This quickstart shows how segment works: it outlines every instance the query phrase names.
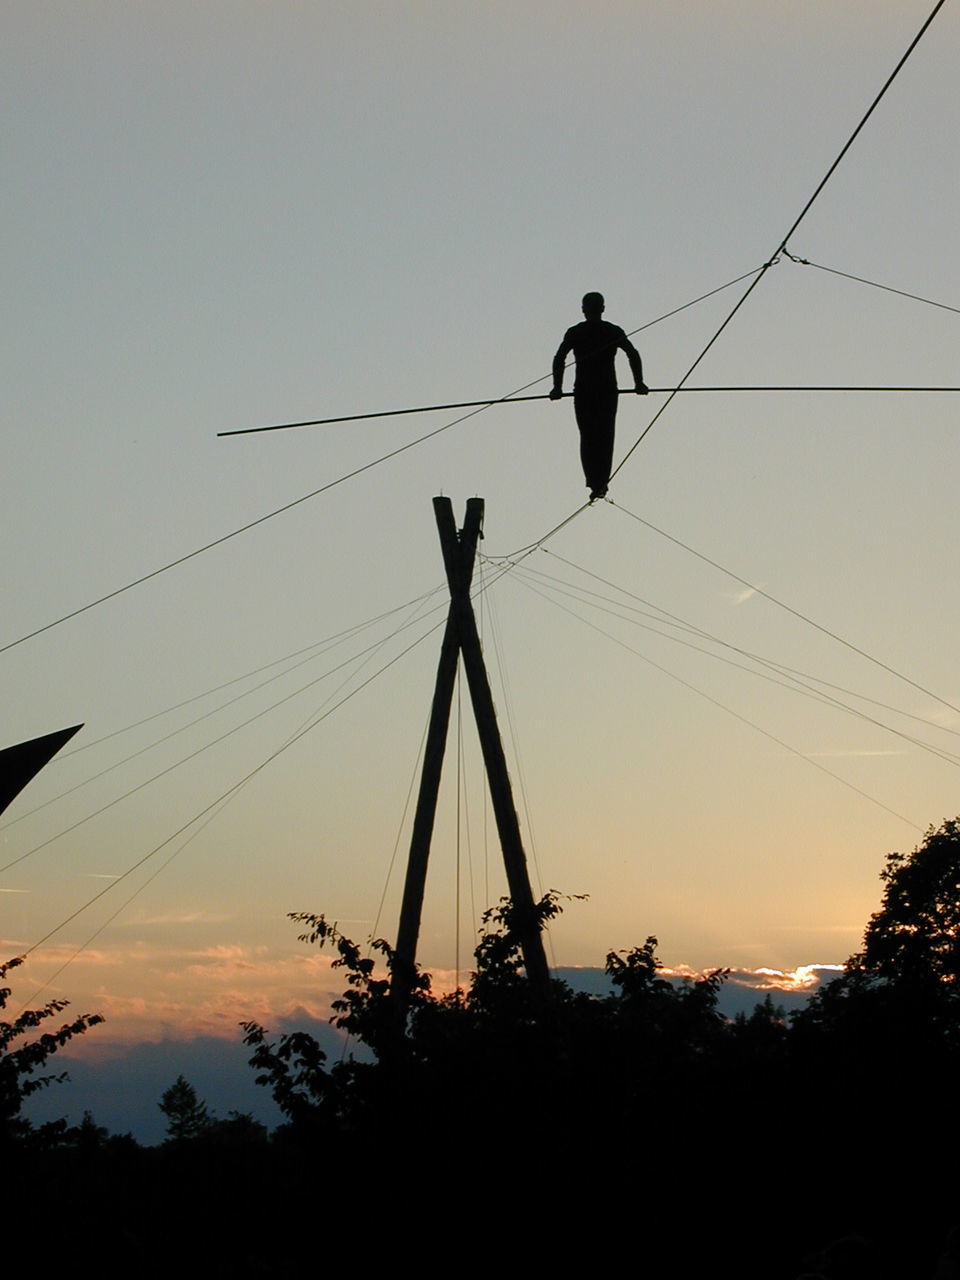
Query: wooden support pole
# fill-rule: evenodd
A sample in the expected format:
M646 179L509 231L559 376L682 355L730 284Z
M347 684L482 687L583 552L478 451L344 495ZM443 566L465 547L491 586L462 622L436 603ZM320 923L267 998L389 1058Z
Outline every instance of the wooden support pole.
M426 743L417 804L415 813L397 937L394 982L407 989L414 973L428 862L449 723L449 717L459 655L459 648L454 619L450 616L447 621L439 661Z
M459 540L450 499L434 498L434 509L451 599L439 660L409 854L397 939L394 984L405 996L414 973L428 862L449 723L449 718L460 648L457 620L452 599L463 588L469 600L479 527Z
M459 637L499 835L511 899L517 915L517 922L528 979L545 994L549 988L549 973L539 923L536 917L533 897L512 790L469 591L469 587L457 593L451 604L457 616ZM465 531L475 525L478 530L482 524L484 505L482 498L468 499Z
M517 913L517 925L529 980L546 994L550 976L540 934L513 797L470 596L477 543L481 533L485 502L478 498L468 500L464 526L458 535L449 498L434 498L434 510L451 597L450 608L440 654L400 915L393 981L394 992L400 1003L406 1002L413 977L429 855L458 659L462 651L503 854L511 898Z

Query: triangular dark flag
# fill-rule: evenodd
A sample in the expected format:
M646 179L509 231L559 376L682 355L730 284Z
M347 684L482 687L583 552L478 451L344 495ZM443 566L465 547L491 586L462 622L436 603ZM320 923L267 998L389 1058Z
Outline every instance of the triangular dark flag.
M62 730L0 750L0 814L4 811L17 795L83 725L76 725L67 729Z

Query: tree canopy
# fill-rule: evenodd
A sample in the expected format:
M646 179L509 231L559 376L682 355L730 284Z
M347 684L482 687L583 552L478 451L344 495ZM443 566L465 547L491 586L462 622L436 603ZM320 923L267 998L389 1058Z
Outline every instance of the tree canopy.
M81 1015L70 1022L64 1023L55 1031L46 1031L38 1035L31 1034L49 1019L55 1017L67 1007L69 1001L58 999L50 1001L38 1009L24 1009L11 1021L0 1019L0 1140L22 1134L30 1128L20 1115L23 1100L32 1093L52 1083L66 1080L66 1072L55 1075L37 1075L50 1057L69 1040L104 1020L100 1014ZM23 963L23 957L16 957L0 966L0 984L9 972ZM0 1010L4 1009L11 994L10 987L0 985Z
M319 1184L340 1199L323 1247L332 1266L353 1263L358 1243L384 1242L381 1263L415 1232L420 1268L447 1265L468 1223L495 1223L490 1249L507 1251L513 1265L567 1270L596 1265L597 1249L690 1276L731 1269L746 1280L794 1280L803 1273L846 1280L869 1264L872 1280L930 1276L957 1202L953 1170L924 1156L960 1146L960 1120L953 1102L960 1059L960 823L960 818L930 830L914 852L886 856L881 904L839 980L824 985L789 1021L771 999L731 1021L718 1009L723 970L682 982L663 973L655 939L606 955L607 990L591 995L554 980L547 994L525 979L518 918L507 899L486 913L467 989L438 995L424 971L393 992L394 949L381 939L365 950L321 915L295 914L303 942L333 949L346 982L331 1019L350 1039L333 1061L305 1030L272 1038L255 1022L244 1024L258 1081L270 1088L287 1121L271 1136L247 1115L217 1121L182 1075L162 1096L171 1140L152 1150L107 1138L91 1118L43 1143L21 1143L20 1159L34 1162L37 1185L69 1187L70 1228L76 1235L104 1202L116 1205L130 1238L166 1272L179 1258L180 1238L158 1232L154 1205L191 1222L194 1269L215 1271L227 1257L238 1275L282 1272L302 1263L302 1241L288 1224L313 1219ZM0 1100L15 1119L21 1097L43 1083L31 1074L60 1043L98 1019L84 1019L32 1040L29 1031L63 1006L54 1003L0 1026ZM32 1196L18 1207L20 1219L39 1231L41 1198ZM551 892L536 907L542 927L561 910L560 896ZM257 1222L262 1230L224 1235L224 1221ZM836 1173L837 1190L813 1200L827 1169ZM765 1201L741 1199L759 1184ZM125 1239L116 1246L129 1268ZM449 1194L452 1211L437 1211Z
M862 950L852 961L862 971L893 982L940 987L942 997L956 999L960 993L960 819L949 819L938 828L929 828L922 844L911 853L889 852L881 878L886 885L879 911L874 914L866 926Z
M211 1121L206 1104L199 1099L195 1089L181 1074L171 1086L164 1092L158 1105L167 1119L168 1138L172 1141L184 1141L198 1137L210 1128Z

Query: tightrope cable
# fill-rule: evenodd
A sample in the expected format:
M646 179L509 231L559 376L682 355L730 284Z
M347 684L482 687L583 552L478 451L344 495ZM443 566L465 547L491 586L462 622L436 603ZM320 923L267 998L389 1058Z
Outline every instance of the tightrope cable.
M332 642L324 641L299 652L307 653L307 657L300 657L299 661L287 666L281 671L272 675L255 685L237 694L193 719L141 747L95 773L86 777L72 786L58 793L32 808L19 813L15 817L0 825L0 833L49 806L129 763L159 746L186 732L207 720L212 718L230 707L260 691L269 685L285 678L303 666L316 661L337 644L342 643L345 638L351 638L368 627L399 610L391 610L368 623L362 624L337 638ZM377 641L333 669L322 674L318 679L324 679L328 675L356 661L365 654L374 655L378 649L385 641L411 625L415 619L411 619L403 624L383 640ZM399 608L408 608L421 605L440 589L439 587ZM136 727L167 713L160 712L128 728ZM178 705L177 709L207 695L202 694ZM104 741L108 738L127 731L122 729L99 740ZM275 662L259 669L261 672L279 664ZM275 703L259 714L263 714L281 703ZM237 678L241 680L248 679L250 675ZM301 691L312 686L301 686ZM72 751L66 758L77 753ZM355 672L346 678L351 679ZM228 684L237 683L236 679ZM226 684L214 692L226 687ZM289 660L282 658L280 662ZM7 868L0 868L1 872ZM245 724L251 723L248 719Z
M497 400L477 402L452 407L470 407L470 412L390 451L367 463L145 574L1 646L1 654L187 562L196 557L318 496L431 439L496 404L519 398L520 393L551 376L548 372L536 378ZM738 283L750 275L751 270L635 329L632 334L648 328ZM248 429L254 431L283 429L351 419L332 419L278 425L274 427ZM390 412L409 413L426 411L421 409L408 409ZM357 418L388 416L383 414L353 415ZM245 434L250 431L218 433L222 435Z
M798 610L751 582L640 516L608 498L607 503L624 514L761 596L853 652L956 713L960 715L960 708L925 687Z
M900 296L955 313L960 314L959 308L899 289L824 265L790 253L784 248L783 255L796 264L814 267L819 270Z
M442 620L433 625L403 650L392 658L353 690L286 741L253 769L232 785L159 844L136 861L108 885L71 913L23 952L25 957L32 953L157 854L244 786L284 752L414 649L444 624Z
M657 621L671 625L710 641L790 677L807 680L919 723L930 729L960 738L960 731L863 693L829 681L806 671L792 667L723 640L679 616L649 601L626 588L546 548L541 548L545 554L653 610L656 614L647 614L642 610L630 610ZM586 591L587 595L594 595L599 599L605 599L600 593ZM562 579L553 579L548 575L540 575L558 583Z
M373 626L384 619L404 610L442 590L445 584L439 584L429 591L411 600L294 651L245 673L122 727L58 754L50 764L59 763L89 749L165 716L262 673L272 668L323 648L331 648Z
M526 584L528 588L541 595L556 607L576 618L585 625L598 632L684 687L725 712L841 784L918 831L923 829L920 825L888 806L878 799L741 714L626 643L552 598L540 592L536 587Z
M415 619L399 626L387 636L355 654L311 680L222 734L101 806L17 857L0 866L0 873L6 872L66 835L167 775L266 715L295 698L331 675L367 657L415 623ZM358 686L358 690L367 686L368 680ZM435 606L430 612L436 612L441 606ZM319 723L321 716L312 723ZM437 622L431 631L441 624ZM355 670L349 678L355 677Z
M654 619L664 625L670 625L715 645L739 654L767 669L759 670L676 635L624 614L619 610L626 609L650 618L654 617L591 591L585 591L554 577L523 566L518 569L518 579L526 585L541 583L544 590L570 599L676 644L823 705L844 713L891 734L955 767L960 767L960 756L931 744L882 721L816 686L821 682L815 677L801 678L800 674L792 674L782 665L722 640L703 629Z
M504 396L483 400L430 405L319 419L276 424L217 432L218 438L295 429L427 412L473 408L480 410L495 406L551 399L548 394L525 396L519 393L551 377L553 373L547 372ZM760 268L755 268L631 330L627 336L633 336L739 283Z
M776 264L791 237L805 217L850 149L904 65L946 1L938 0L934 7L833 162L772 254L759 270L727 316L697 356L677 385L679 390L684 385L709 352L770 268ZM660 408L611 474L610 480L615 477L672 402L678 392L674 392Z
M423 413L470 408L482 409L574 397L574 393L569 391L557 396L546 393L527 395L513 395L492 399L434 404L300 422L219 432L219 436L246 435L312 426L318 426ZM652 395L663 394L782 392L879 392L960 391L960 387L926 386L755 385L692 387L682 385L674 387L649 387L647 393ZM635 388L618 388L618 395L635 395ZM543 381L549 374L537 380Z

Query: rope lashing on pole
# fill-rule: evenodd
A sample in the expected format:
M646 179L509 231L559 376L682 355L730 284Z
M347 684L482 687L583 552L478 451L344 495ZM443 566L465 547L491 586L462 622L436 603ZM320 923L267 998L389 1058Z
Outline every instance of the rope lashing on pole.
M495 399L437 404L304 421L245 428L219 432L217 437L225 437L259 433L439 411L443 411L550 400L548 393ZM649 394L726 393L942 393L960 392L959 386L860 386L825 385L817 386L792 385L751 386L673 387L649 387ZM619 388L619 395L636 395L633 388ZM561 398L572 398L574 392L564 392Z

